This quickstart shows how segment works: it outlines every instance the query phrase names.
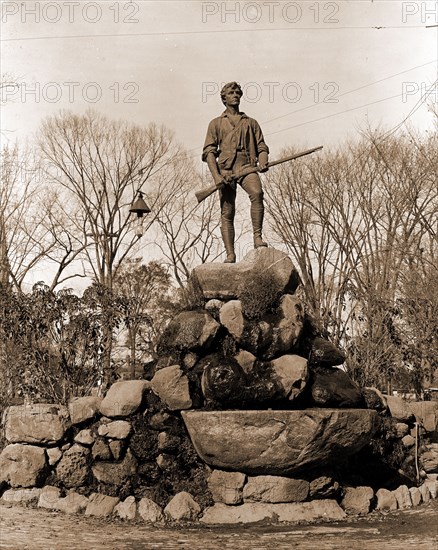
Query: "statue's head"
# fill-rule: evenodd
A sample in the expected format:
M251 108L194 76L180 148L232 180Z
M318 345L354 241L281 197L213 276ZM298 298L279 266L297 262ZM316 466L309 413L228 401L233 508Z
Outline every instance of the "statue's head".
M241 98L243 94L241 86L236 82L231 82L224 85L220 93L221 95L221 99L224 105L226 104L225 97L226 93L230 91L231 90L236 90L240 93L239 94Z

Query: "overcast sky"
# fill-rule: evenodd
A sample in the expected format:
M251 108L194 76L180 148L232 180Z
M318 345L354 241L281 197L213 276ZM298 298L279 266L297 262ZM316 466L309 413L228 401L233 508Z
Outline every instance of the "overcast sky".
M438 2L387 0L216 2L174 0L119 2L112 0L96 2L72 0L68 1L2 1L1 74L17 79L21 88L2 87L1 138L3 142L32 140L42 120L64 108L81 114L91 107L108 116L146 125L152 122L167 125L199 164L208 121L223 111L219 91L223 83L237 80L245 92L240 108L260 122L273 159L279 156L282 148L291 146L301 149L320 145L339 146L347 139L357 137L361 128L382 126L388 129L397 128L405 119L422 131L433 131L433 118L427 110L425 90L429 90L428 101L437 101L438 27L425 27L438 24ZM45 267L33 273L35 280L45 279ZM149 251L152 260L157 253Z
M223 111L218 91L223 83L236 79L245 91L240 108L260 122L274 159L284 146L338 145L367 125L392 128L409 116L410 122L420 129L432 129L432 118L425 105L424 89L430 89L429 100L437 101L436 86L430 90L437 77L438 28L425 28L438 23L438 2L385 0L223 2L175 1L88 2L82 1L20 2L2 1L2 74L9 73L21 82L21 89L4 88L2 97L8 101L2 112L2 140L31 139L43 118L65 108L80 114L91 106L108 116L130 120L140 124L162 123L174 130L177 139L196 156L200 155L208 121Z

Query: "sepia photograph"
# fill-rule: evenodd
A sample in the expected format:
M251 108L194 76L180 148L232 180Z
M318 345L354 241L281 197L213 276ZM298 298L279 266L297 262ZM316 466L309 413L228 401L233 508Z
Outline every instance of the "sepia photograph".
M228 550L365 550L438 550L438 0L0 0L0 548L7 550Z

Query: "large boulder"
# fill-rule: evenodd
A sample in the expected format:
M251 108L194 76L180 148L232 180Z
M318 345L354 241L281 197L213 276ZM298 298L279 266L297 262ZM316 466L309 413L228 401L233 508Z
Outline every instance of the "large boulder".
M174 350L182 351L203 349L208 350L212 343L220 326L213 318L210 314L205 311L185 311L178 314L169 324L164 331L157 346L157 350L159 354L167 354Z
M183 411L182 415L195 449L204 461L215 468L259 475L289 475L312 469L321 465L337 465L369 443L376 429L377 411L357 409L306 409L308 410L277 411L273 410L221 411Z
M158 370L155 374L151 382L151 389L166 405L171 410L179 410L192 408L192 400L190 396L188 378L183 373L181 369L177 364Z
M311 370L312 374L310 382L309 381L313 406L320 407L342 407L349 408L364 407L365 403L359 386L351 380L347 373L338 368L316 367Z
M125 381L120 381L113 384L108 391L105 397L100 404L100 411L102 415L113 418L128 416L136 412L142 402L144 393L150 386L150 382L145 380L129 380Z
M294 347L302 333L304 322L303 307L300 300L295 296L286 294L281 297L278 307L271 313L262 315L260 319L248 319L245 315L242 302L238 300L230 300L221 307L219 314L221 324L225 327L242 348L257 355L262 359L267 360L285 354Z
M89 475L90 450L80 445L75 444L64 453L56 468L56 475L65 487L69 488L80 487L85 483Z
M12 444L5 447L1 453L0 458L0 482L5 481L12 487L31 487L40 485L44 480L48 472L46 461L46 456L44 448L31 445Z
M59 442L63 437L70 424L68 411L65 406L54 404L33 404L31 405L12 406L7 408L4 421L5 429L5 435L8 442L16 443L53 444Z
M84 397L74 398L69 402L68 406L71 422L74 425L79 424L91 419L98 414L100 404L102 400L100 397L94 396L86 396Z
M304 390L309 376L306 359L295 355L286 355L269 362L258 362L246 373L235 358L211 355L204 359L199 366L204 369L201 382L203 394L207 401L224 406L231 406L235 408L244 408L256 406L263 404L267 407L272 403L282 401L286 403L285 407L289 408L288 403L294 402Z
M293 294L300 283L300 279L298 273L289 257L281 251L271 248L260 248L250 251L240 262L234 264L214 263L203 264L195 268L192 273L192 277L201 290L205 299L226 299L239 298L243 289L247 288L249 284L258 274L262 273L270 277L274 283L279 294L289 293Z
M137 472L137 461L128 448L128 450L123 460L119 462L106 462L108 461L95 462L92 467L92 471L95 478L99 481L103 483L120 487L127 480Z
M244 501L276 503L289 502L300 502L306 500L309 493L309 482L305 480L288 478L281 476L275 476L267 475L263 476L250 477L244 488L243 495Z

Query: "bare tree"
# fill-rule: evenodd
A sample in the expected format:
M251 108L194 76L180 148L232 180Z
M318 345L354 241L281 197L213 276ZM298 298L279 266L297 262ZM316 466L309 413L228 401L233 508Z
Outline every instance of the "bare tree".
M4 146L1 156L2 164L0 198L0 275L1 281L11 283L16 290L22 290L24 283L36 269L44 269L46 281L51 289L73 276L81 274L66 275L65 271L84 249L84 243L78 239L72 229L72 214L67 212L56 191L45 185L41 166L29 148L23 151L16 145L12 147ZM53 274L53 265L57 266Z
M308 302L324 326L337 341L353 350L350 363L352 372L364 381L379 383L391 379L401 360L396 302L401 290L400 274L408 258L416 258L421 247L427 248L431 257L436 257L436 231L437 197L436 171L433 167L438 162L436 136L386 135L370 133L361 142L322 157L294 163L271 175L267 193L272 228L278 239L291 253L301 273Z
M266 187L268 219L275 238L288 251L300 272L307 303L311 312L319 321L323 329L331 332L333 338L338 342L342 339L344 328L339 321L342 316L352 268L345 260L351 252L349 243L343 242L338 246L338 226L349 212L353 210L351 202L346 196L341 202L346 210L333 216L335 202L343 192L340 172L345 163L340 152L330 157L330 162L324 157L296 161L268 174L268 182ZM287 154L294 153L287 150Z
M172 160L183 152L173 142L172 135L167 129L150 124L146 127L110 120L94 111L89 111L81 117L65 111L49 118L42 125L39 141L48 181L56 189L62 189L63 200L69 205L70 223L75 236L83 247L83 258L87 276L91 275L98 284L111 290L118 271L140 238L131 230L133 217L129 215L129 208L139 189L146 191L152 214L147 220L146 232L151 225L174 190L166 174L168 170L172 171ZM110 370L111 355L112 327L108 325L106 339L106 371Z
M167 201L163 202L157 217L158 226L157 243L164 257L171 268L175 279L179 286L183 287L195 265L217 259L221 251L218 233L220 219L217 197L204 201L199 206L193 192L202 185L200 176L196 172L191 159L184 158L175 162L172 178L174 182L172 195Z
M180 148L173 144L171 133L164 128L159 128L152 124L144 128L118 121L112 121L90 110L85 116L79 116L68 113L62 113L45 121L41 129L40 145L46 166L48 181L64 189L63 200L72 207L75 213L69 220L75 227L75 233L84 246L87 263L87 272L93 275L96 281L110 288L115 274L138 240L131 229L133 217L129 215L129 208L138 190L148 186L148 197L153 214L147 220L146 232L155 219L167 193L171 193L171 189L160 186L161 179L156 175L168 168L173 158L181 154Z

